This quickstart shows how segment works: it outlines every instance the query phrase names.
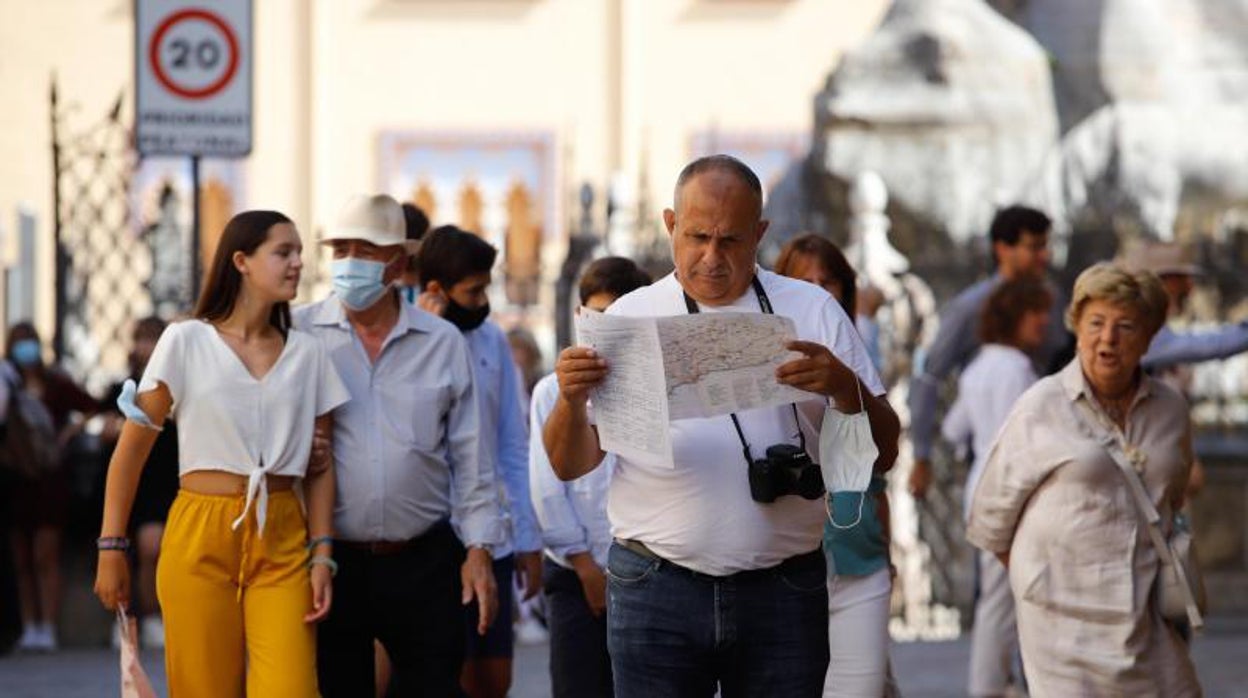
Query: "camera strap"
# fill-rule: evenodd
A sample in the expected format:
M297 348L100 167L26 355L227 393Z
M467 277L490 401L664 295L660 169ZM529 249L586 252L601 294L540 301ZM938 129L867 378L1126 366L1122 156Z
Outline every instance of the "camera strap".
M761 311L765 314L774 314L773 308L761 283L756 274L751 281L751 285L757 297ZM744 457L748 468L753 461L751 450L736 414L730 413L730 417L743 449ZM799 447L804 451L806 447L806 441L800 425L800 421L795 403L790 403L799 442ZM682 288L682 293L688 314L699 314L700 310L696 301L691 298Z

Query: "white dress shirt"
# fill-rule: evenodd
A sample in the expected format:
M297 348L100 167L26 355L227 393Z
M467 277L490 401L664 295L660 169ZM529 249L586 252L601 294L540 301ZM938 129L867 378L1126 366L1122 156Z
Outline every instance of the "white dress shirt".
M357 541L401 541L417 537L454 514L465 546L502 543L492 461L478 456L479 416L467 343L455 326L413 306L401 302L399 316L375 363L371 361L334 295L325 300L293 310L294 322L320 339L350 393L352 400L334 413L334 449L337 489L334 523L337 537Z
M562 481L555 474L542 440L542 430L558 398L559 391L557 377L553 373L544 377L535 385L531 401L530 418L529 472L533 504L541 530L541 535L547 557L564 567L571 567L567 557L576 553L589 552L599 567L605 568L611 536L606 508L607 492L616 457L608 452L598 467L581 477L569 482Z

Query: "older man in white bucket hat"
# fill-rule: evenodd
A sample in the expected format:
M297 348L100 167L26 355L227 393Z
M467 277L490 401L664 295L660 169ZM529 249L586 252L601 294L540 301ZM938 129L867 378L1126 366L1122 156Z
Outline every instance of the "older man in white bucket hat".
M352 399L334 413L334 457L337 479L334 553L341 569L335 581L335 609L319 628L318 643L319 688L325 697L374 695L374 637L383 644L392 661L394 695L455 695L463 657L464 606L476 600L482 610L478 632L484 633L493 619L497 593L491 567L491 548L501 541L500 512L495 492L492 460L478 452L478 413L467 344L455 326L400 300L395 285L418 243L406 240L403 214L399 203L387 195L353 197L320 242L332 247L332 296L294 311L294 325L321 338ZM450 518L457 520L462 542L450 526Z

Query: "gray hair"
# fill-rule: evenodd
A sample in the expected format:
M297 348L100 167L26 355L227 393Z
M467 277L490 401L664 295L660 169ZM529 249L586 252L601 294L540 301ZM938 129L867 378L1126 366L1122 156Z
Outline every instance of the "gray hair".
M1085 308L1089 302L1097 300L1131 308L1139 312L1150 337L1158 331L1165 322L1169 301L1166 291L1157 276L1147 271L1131 271L1121 265L1110 262L1100 262L1083 271L1075 281L1071 302L1065 316L1066 327L1074 332Z

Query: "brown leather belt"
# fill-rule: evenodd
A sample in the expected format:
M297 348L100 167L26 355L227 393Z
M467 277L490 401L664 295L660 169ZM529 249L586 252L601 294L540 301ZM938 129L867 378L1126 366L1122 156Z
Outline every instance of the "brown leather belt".
M454 537L449 522L445 519L436 523L423 533L410 539L397 541L356 541L340 539L335 539L334 544L337 548L362 552L376 556L384 556L397 554L411 549L433 544L437 544L441 537L446 536L458 542Z

